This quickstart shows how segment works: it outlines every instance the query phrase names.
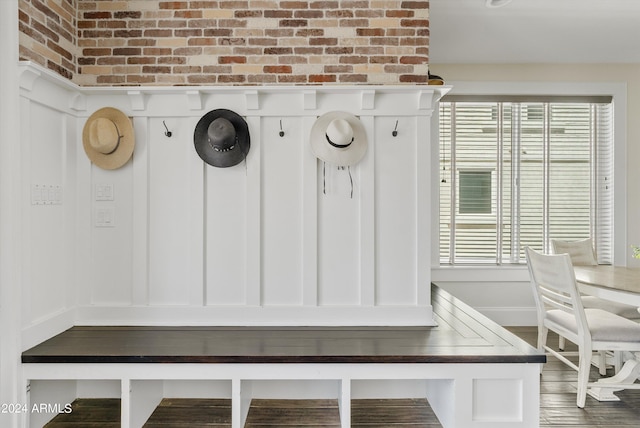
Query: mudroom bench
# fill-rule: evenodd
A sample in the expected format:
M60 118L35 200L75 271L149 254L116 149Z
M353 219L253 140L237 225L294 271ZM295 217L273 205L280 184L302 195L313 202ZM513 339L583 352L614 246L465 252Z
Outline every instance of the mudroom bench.
M444 428L505 427L538 427L540 365L546 361L544 356L509 332L434 285L432 289L432 301L437 327L126 327L76 326L24 352L22 358L28 406L39 403L56 404L61 408L78 397L119 398L121 427L142 427L164 398L229 399L231 428L243 428L253 399L269 398L288 399L328 399L337 401L341 428L351 427L351 400L363 398L426 398ZM28 426L40 427L55 415L31 413Z

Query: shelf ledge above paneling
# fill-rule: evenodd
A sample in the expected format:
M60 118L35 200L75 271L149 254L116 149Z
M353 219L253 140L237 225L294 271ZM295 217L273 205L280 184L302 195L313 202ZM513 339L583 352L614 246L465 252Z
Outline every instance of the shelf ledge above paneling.
M133 116L164 116L170 114L178 116L189 116L194 112L216 108L231 108L242 114L267 116L288 114L295 115L321 114L326 111L342 109L356 114L369 115L430 115L439 99L451 90L450 86L406 85L326 85L318 86L308 85L290 86L278 85L256 86L145 86L89 87L79 86L51 71L30 61L21 61L20 66L20 86L24 91L32 92L41 80L69 92L68 109L87 115L96 109L108 105L127 111Z

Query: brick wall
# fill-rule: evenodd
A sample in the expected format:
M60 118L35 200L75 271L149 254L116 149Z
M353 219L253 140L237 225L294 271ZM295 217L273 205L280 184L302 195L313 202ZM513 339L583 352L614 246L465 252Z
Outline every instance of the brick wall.
M77 2L77 63L73 80L80 85L212 85L309 84L381 84L426 83L428 56L428 1L376 0L342 0L314 1L278 0L178 1L138 0L93 1L81 0L57 0L62 3ZM37 3L55 4L56 0L22 0L23 4L33 7ZM22 30L26 34L35 30L29 27Z
M76 72L77 62L76 53L77 49L76 36L76 0L19 0L19 50L21 59L30 60L56 72L71 80Z

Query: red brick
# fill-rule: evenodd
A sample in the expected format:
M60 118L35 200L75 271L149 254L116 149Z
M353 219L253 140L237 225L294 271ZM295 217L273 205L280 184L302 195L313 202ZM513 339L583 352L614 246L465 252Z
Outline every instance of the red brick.
M284 19L279 21L279 27L304 27L308 26L308 22L307 20L299 19Z
M188 2L180 2L177 1L173 2L160 2L159 4L159 8L162 9L188 9Z
M428 9L429 7L429 2L427 1L403 1L401 4L401 8L406 9Z
M139 75L127 75L126 78L127 83L141 84L148 83L146 84L155 83L155 76L151 75L147 75L143 76Z
M86 12L82 15L84 19L88 20L91 19L109 19L113 18L111 12L105 11L100 11L98 12ZM38 2L34 3L35 4Z
M262 17L264 13L260 10L241 10L239 11L235 11L234 13L234 17L237 18L255 18Z
M325 53L329 55L348 55L353 54L354 48L350 46L337 46L335 47L329 47L325 48Z
M202 10L178 10L174 12L174 18L193 19L202 18L203 14L202 15Z
M110 48L86 48L82 50L82 55L87 56L91 56L95 57L100 56L108 56L112 54L112 49Z
M385 14L387 17L396 18L410 18L415 16L415 14L414 10L405 9L403 10L387 10Z
M420 56L402 56L400 59L400 63L403 64L427 64L428 62L428 58Z
M292 72L292 67L288 65L279 65L275 66L265 66L263 67L263 71L264 73L277 74L291 74Z
M412 37L409 37L405 38L401 38L400 41L400 45L403 46L428 46L429 40L429 38L423 37L418 37L410 38Z
M399 78L399 82L404 83L427 83L428 79L428 76L424 75L400 75Z
M246 79L247 78L243 75L234 75L224 74L218 76L218 83L232 83L237 84L244 83Z
M354 14L352 10L339 9L337 10L329 10L324 13L326 13L326 17L335 18L350 18L354 16Z
M119 57L110 56L108 57L101 57L96 60L97 65L123 65L127 63L127 59L125 57L117 56Z
M370 57L369 62L373 64L391 64L398 63L398 58L395 56L374 56Z
M277 75L278 83L285 84L303 84L308 83L308 78L304 75L299 75L279 74Z
M194 37L202 37L203 35L203 30L201 29L175 29L174 32L174 36L177 37L183 37L187 38Z
M309 41L309 45L312 46L334 46L338 44L338 39L336 38L310 38Z
M188 46L210 46L217 45L217 40L214 38L190 38L188 41Z
M171 73L172 69L171 67L167 66L143 66L142 71L145 74L167 74Z
M233 31L231 29L217 28L214 28L210 29L204 29L203 32L203 36L208 37L230 37L233 35Z
M263 74L260 74L256 75L251 75L247 76L247 82L253 84L267 84L276 83L277 79L276 75Z
M298 37L302 37L306 38L311 37L320 37L324 36L324 29L297 29L295 35Z
M222 56L218 57L218 63L221 64L225 64L242 63L242 64L246 63L246 57L242 56Z
M313 75L309 75L309 79L308 79L310 83L332 83L336 82L336 76L334 75L328 75L324 74L318 75L319 74L315 74Z
M114 31L114 37L121 38L137 38L141 37L143 33L142 30L118 30Z
M368 63L368 57L364 56L344 56L340 58L339 62L342 64L363 64Z
M324 17L324 12L321 10L298 10L294 12L294 17L297 18L311 19L320 18Z
M144 30L144 37L159 38L166 38L174 36L172 30L168 29L146 29L148 30Z
M289 55L293 53L293 48L289 47L272 47L268 48L265 48L263 52L266 55Z
M248 40L248 44L254 46L276 46L278 43L277 39L271 38L251 38Z
M326 73L351 73L353 70L353 66L349 65L329 65L325 66L323 71Z
M293 16L293 12L290 10L265 10L264 13L264 17L267 18L290 18Z
M380 37L385 35L385 29L381 28L360 28L356 29L356 31L357 36L366 37L372 37L376 36Z
M241 46L246 45L246 39L242 38L219 38L218 40L220 45Z
M140 56L138 57L128 57L126 61L127 64L134 65L143 65L156 64L156 57Z
M399 24L403 27L428 27L429 25L429 21L425 19L402 19Z
M142 12L140 11L118 11L113 14L114 19L140 19L142 16Z
M339 76L339 80L340 82L349 83L367 83L368 81L368 76L365 74L343 74Z
M124 56L141 55L141 52L142 53L140 48L132 48L129 47L125 48L114 48L113 51L113 55L116 56L120 55Z

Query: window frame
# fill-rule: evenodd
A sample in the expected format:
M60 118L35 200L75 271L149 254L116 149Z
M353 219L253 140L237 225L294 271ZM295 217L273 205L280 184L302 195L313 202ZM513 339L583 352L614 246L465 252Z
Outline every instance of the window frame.
M613 194L613 222L614 226L612 236L612 263L616 265L625 265L628 246L626 235L626 164L624 160L626 156L626 86L622 83L587 83L543 82L537 83L523 82L451 82L452 88L449 94L454 95L475 96L484 97L488 96L513 97L529 96L534 97L539 96L549 100L549 94L562 97L575 96L612 96L612 104L615 112L613 116L613 171L615 187ZM440 181L439 148L439 110L437 107L434 111L434 128L435 142L433 146L432 165L433 195L436 201L432 207L432 236L431 263L433 268L458 269L467 266L442 264L439 255L439 192L436 188ZM490 269L501 269L503 265L486 266Z

